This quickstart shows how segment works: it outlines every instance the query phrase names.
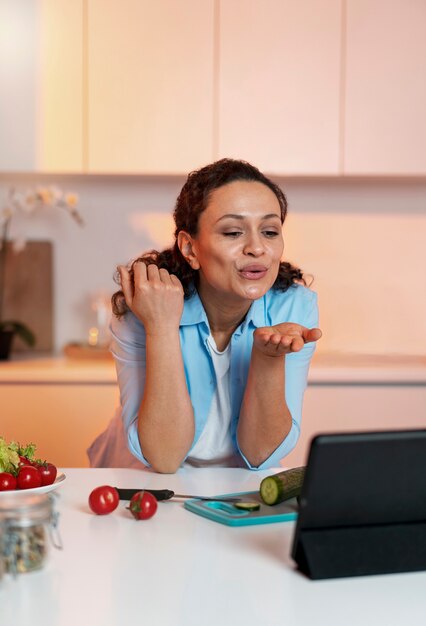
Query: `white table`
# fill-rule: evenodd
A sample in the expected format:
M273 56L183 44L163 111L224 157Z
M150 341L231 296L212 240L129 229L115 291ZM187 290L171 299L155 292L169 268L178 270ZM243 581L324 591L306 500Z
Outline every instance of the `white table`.
M110 516L95 516L88 510L87 499L92 488L104 484L124 487L171 488L177 493L208 495L257 489L261 478L271 473L234 469L182 469L175 475L162 475L134 470L108 469L64 469L67 478L59 492L60 527L64 545L63 552L53 550L44 570L20 576L14 580L7 576L0 587L0 624L22 626L111 626L139 624L146 626L370 626L401 626L408 623L424 623L426 611L426 572L311 582L296 571L290 556L294 524L290 522L232 528L207 520L184 509L182 503L172 501L159 503L158 512L151 520L136 522L122 504Z

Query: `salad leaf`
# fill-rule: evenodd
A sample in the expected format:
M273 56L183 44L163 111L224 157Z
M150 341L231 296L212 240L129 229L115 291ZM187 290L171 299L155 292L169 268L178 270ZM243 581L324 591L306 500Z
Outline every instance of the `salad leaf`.
M19 465L19 456L18 452L9 446L3 437L0 437L0 471L5 472L16 473L17 469Z
M25 446L18 445L17 454L24 457L31 461L34 460L35 454L36 446L34 443L30 443ZM15 444L14 443L13 441L11 445Z

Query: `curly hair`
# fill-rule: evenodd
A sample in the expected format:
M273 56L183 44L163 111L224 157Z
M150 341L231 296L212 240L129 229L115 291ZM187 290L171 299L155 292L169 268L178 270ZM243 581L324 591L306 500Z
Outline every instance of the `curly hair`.
M287 213L287 200L281 188L262 173L254 166L245 161L225 158L190 173L177 198L173 214L175 225L174 237L175 241L173 246L162 251L152 250L133 260L129 266L130 275L133 280L133 270L135 263L155 264L159 269L164 268L170 273L176 275L182 283L185 298L189 298L196 288L198 271L192 269L180 252L177 242L177 238L180 231L185 231L193 237L197 235L200 215L206 208L213 192L218 188L236 181L260 182L269 188L275 194L280 206L281 222L284 223ZM285 291L296 282L306 284L302 271L287 262L281 262L273 288L281 291ZM117 317L121 317L128 309L121 289L112 295L112 310ZM115 272L114 279L116 283L120 284L119 272Z

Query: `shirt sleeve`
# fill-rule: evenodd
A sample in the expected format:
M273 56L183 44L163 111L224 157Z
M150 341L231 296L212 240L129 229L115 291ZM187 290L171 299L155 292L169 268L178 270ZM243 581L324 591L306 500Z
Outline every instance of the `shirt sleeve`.
M286 402L292 417L292 426L287 436L268 458L258 466L252 466L245 456L239 451L249 469L261 470L279 466L281 460L293 450L299 438L304 393L307 386L308 373L311 360L315 350L316 342L311 342L306 344L300 352L290 354L286 356L285 377L285 392ZM298 322L308 328L318 328L319 319L317 297L316 292L309 292L310 298L305 307L305 313Z
M144 391L146 375L146 347L145 332L143 326L131 312L127 312L121 319L113 318L110 326L111 334L111 340L110 349L115 360L118 382L120 393L121 417L130 452L146 466L151 466L143 456L138 435L137 426L138 414Z

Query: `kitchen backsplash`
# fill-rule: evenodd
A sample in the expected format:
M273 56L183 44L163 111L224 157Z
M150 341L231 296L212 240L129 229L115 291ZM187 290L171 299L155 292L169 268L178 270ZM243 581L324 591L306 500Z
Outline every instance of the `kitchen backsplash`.
M426 350L426 294L424 286L424 273L426 266L426 179L298 179L278 180L286 193L289 203L289 215L284 228L285 257L313 276L312 287L319 295L323 337L318 345L318 352L344 352L378 354L424 354ZM96 322L92 303L99 295L108 297L116 288L113 279L115 267L147 249L167 245L172 239L173 227L171 213L183 179L179 177L2 175L0 179L0 202L3 207L7 189L12 184L23 189L38 183L54 184L71 189L80 195L79 208L85 220L85 226L70 225L66 215L47 215L32 222L30 217L26 218L25 231L29 239L53 241L54 347L58 354L69 341L86 341L89 328Z

